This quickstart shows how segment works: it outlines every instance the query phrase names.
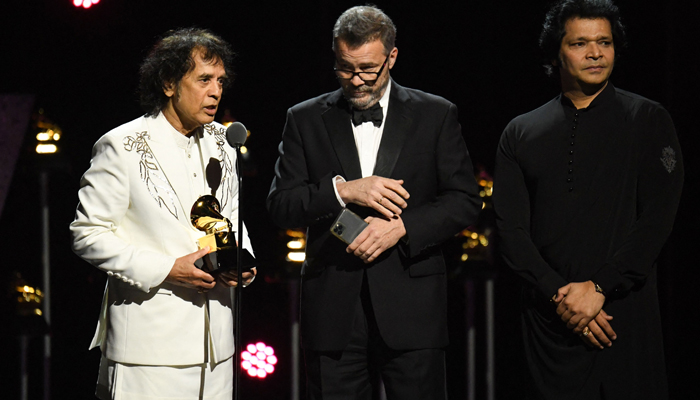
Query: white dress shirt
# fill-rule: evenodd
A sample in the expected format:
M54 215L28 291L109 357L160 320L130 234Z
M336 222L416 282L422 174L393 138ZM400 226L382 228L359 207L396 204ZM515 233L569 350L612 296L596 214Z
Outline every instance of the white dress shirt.
M361 166L362 178L372 176L376 161L377 156L383 133L388 112L388 106L391 88L391 81L389 81L386 89L382 97L379 102L383 112L383 119L381 124L378 128L370 121L366 121L356 127L350 119L349 123L351 124ZM346 205L341 198L339 194L336 186L338 182L346 182L342 176L338 175L333 178L333 185L336 196L341 206L345 207Z

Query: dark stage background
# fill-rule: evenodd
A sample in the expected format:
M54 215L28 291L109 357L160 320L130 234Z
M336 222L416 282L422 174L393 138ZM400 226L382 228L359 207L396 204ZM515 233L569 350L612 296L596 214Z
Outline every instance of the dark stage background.
M92 399L100 351L87 351L97 318L106 275L71 254L68 227L74 216L79 179L88 166L92 144L105 132L142 114L137 101L138 65L157 36L172 28L195 25L211 29L232 43L239 56L236 62L237 80L222 101L218 121L226 109L253 132L248 144L252 154L244 181L246 222L262 265L260 278L244 292L243 341L263 340L274 346L281 360L277 371L264 381L243 378L242 394L248 399L289 399L290 309L294 309L294 269L283 262L285 243L263 207L288 106L338 88L332 72L331 30L336 17L355 2L298 1L294 2L226 1L104 0L89 10L75 8L70 0L3 1L0 7L0 94L34 94L34 105L63 129L62 165L52 165L50 182L53 339L52 392L53 399ZM458 105L464 136L475 164L491 172L498 138L509 120L542 104L557 94L557 83L546 78L540 65L537 39L547 2L543 0L499 2L481 1L450 2L437 0L410 7L405 1L376 1L397 23L399 56L392 75L397 82L445 97ZM694 155L698 150L696 96L700 89L697 62L698 15L685 9L691 2L624 0L617 1L628 26L630 49L617 65L611 81L617 86L659 101L669 110L675 122L685 158L686 182L675 228L661 257L659 271L668 371L673 399L689 398L697 383L700 348L691 328L698 320L696 283L700 277L696 259L696 243L700 235L697 207L700 167ZM496 394L498 399L526 398L528 383L520 353L516 280L498 265L465 264L450 275L451 345L449 349L449 383L451 399L465 399L465 299L469 293L476 298L478 398L484 398L485 372L482 277L496 277ZM0 398L19 398L19 355L17 338L11 335L14 310L8 302L12 273L17 270L32 284L41 285L38 161L32 156L34 138L27 134L0 219L0 276L3 296L0 380ZM40 337L30 341L30 398L41 397ZM475 281L472 292L465 293L465 278Z

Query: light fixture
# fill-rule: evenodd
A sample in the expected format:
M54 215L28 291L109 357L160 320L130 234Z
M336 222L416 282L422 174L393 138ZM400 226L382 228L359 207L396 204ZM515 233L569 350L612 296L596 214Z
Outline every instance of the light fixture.
M258 342L254 344L249 344L246 346L246 350L241 353L241 367L247 372L249 376L262 379L274 372L278 360L272 347L267 345L263 342Z

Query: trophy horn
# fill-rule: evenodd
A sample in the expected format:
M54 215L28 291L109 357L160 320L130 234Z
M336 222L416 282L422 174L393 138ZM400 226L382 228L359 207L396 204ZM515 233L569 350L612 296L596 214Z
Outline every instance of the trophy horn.
M230 240L233 231L231 222L220 213L221 208L219 201L213 195L205 195L198 198L192 207L190 217L192 225L197 229L206 233L205 237L199 239L200 249L208 245L212 251L223 250L229 249L233 247Z

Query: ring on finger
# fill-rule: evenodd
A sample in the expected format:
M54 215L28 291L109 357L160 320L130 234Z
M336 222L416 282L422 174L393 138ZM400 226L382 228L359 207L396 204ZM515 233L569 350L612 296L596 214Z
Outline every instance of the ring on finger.
M589 328L587 327L585 327L582 332L583 336L588 336L590 332Z
M383 197L379 199L378 202L381 206L383 199L384 201L384 197Z

